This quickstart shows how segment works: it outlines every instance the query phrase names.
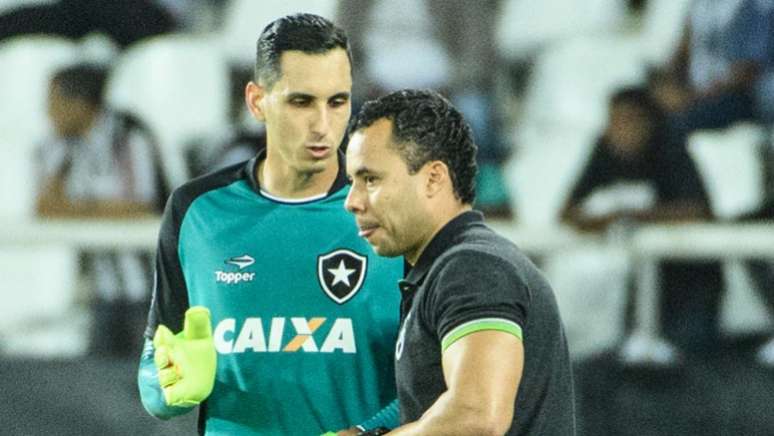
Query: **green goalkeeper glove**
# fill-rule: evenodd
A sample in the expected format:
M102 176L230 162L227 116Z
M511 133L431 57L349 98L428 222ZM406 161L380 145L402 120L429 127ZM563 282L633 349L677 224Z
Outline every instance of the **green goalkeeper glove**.
M155 347L154 361L158 372L159 382L162 388L166 404L170 406L193 407L207 398L213 389L216 369L216 352L212 335L209 310L201 306L196 306L186 310L183 330L175 336L165 325L159 325L155 334L153 342Z

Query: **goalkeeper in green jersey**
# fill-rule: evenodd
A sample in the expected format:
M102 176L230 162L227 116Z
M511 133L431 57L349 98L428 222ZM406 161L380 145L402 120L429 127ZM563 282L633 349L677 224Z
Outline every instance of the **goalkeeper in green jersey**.
M175 191L167 203L159 236L155 283L138 379L143 406L154 416L167 419L198 409L200 433L225 435L313 435L345 429L346 435L398 425L393 356L399 309L397 283L403 274L403 261L378 257L359 235L354 220L343 208L349 189L340 145L351 113L351 54L345 33L323 17L301 14L280 18L267 26L258 40L255 78L245 88L245 102L256 120L265 123L267 144L253 159L192 180Z

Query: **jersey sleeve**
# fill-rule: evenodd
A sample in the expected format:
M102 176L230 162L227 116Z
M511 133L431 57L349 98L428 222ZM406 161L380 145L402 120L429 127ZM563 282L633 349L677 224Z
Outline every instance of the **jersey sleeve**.
M174 332L181 331L185 312L189 306L186 285L178 254L179 228L182 214L178 202L179 195L173 194L164 211L156 256L154 282L147 326L144 333L145 341L138 370L138 385L142 404L151 415L165 420L188 412L192 408L175 407L166 405L158 379L158 372L153 360L155 351L152 341L158 325L162 323Z
M453 254L442 266L432 285L435 291L429 295L426 316L441 342L441 349L444 350L461 338L476 331L489 330L503 331L522 339L522 330L527 318L530 297L525 283L513 265L495 255L478 252L463 251Z
M152 339L159 324L163 324L175 333L182 329L185 311L189 308L188 291L178 252L180 225L185 211L181 204L179 190L171 196L167 204L163 215L155 261L155 269L151 303L145 335L147 339Z

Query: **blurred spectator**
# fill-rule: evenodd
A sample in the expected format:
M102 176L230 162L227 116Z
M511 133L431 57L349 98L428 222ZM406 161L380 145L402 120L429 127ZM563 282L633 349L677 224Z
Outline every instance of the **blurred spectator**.
M694 131L700 129L726 128L736 122L748 120L772 124L774 119L774 2L770 0L694 0L689 10L688 24L682 42L667 71L656 74L652 81L653 94L664 108L669 112L668 141L673 147L683 147L688 136ZM747 263L747 267L759 292L770 307L774 310L774 297L771 280L774 276L774 266L767 260L753 260ZM744 221L774 218L774 208L770 199L762 208L738 219ZM761 363L774 367L774 338L760 349L757 357Z
M687 25L682 41L667 70L654 75L652 82L653 93L660 105L668 112L669 142L675 146L681 146L691 132L700 129L725 128L738 121L747 120L763 120L774 121L774 105L770 101L774 96L774 92L767 91L767 78L773 70L774 60L772 9L770 0L695 0L690 6Z
M119 46L124 47L136 41L151 36L171 32L177 29L178 24L172 12L177 9L169 6L175 3L171 1L137 0L112 1L108 0L60 0L42 4L18 7L0 15L0 40L20 35L33 34L55 35L77 39L93 32L101 32L109 36Z
M38 159L40 187L36 205L38 216L50 218L127 218L140 217L162 212L167 193L158 152L149 132L138 120L127 114L113 112L103 106L103 94L106 71L96 66L81 64L62 69L53 75L49 91L48 112L54 135L40 146ZM150 261L139 254L121 251L85 253L84 264L94 282L95 292L91 341L92 352L102 355L138 356L150 288Z
M611 99L608 126L596 144L590 159L573 189L562 214L562 221L586 231L604 231L643 222L710 219L710 212L707 196L695 166L683 148L664 147L659 132L663 117L645 89L629 88L618 91ZM720 264L716 262L684 262L671 261L660 264L662 330L666 337L680 346L695 350L709 350L715 343L717 336L717 321L719 301L723 282Z
M445 51L450 64L450 75L447 85L449 98L463 113L473 129L475 140L479 148L478 157L479 172L477 180L476 208L482 211L490 217L508 218L512 215L501 167L509 152L502 139L501 130L502 115L498 112L495 90L495 79L499 66L495 31L502 0L486 0L477 2L474 7L466 0L425 0L424 5L433 21L432 33ZM339 0L339 22L355 42L354 53L356 57L368 57L368 52L360 44L367 40L365 33L370 32L375 2L371 0ZM379 92L372 89L364 89L366 85L356 84L354 91L358 100ZM378 76L365 79L373 83L378 83ZM414 83L403 87L417 87ZM364 73L355 76L366 77ZM367 63L360 61L360 66Z

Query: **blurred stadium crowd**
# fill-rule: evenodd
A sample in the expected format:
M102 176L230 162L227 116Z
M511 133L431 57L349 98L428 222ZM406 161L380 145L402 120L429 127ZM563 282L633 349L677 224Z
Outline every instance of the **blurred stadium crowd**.
M753 335L752 348L744 357L762 369L774 368L774 341L769 341L774 300L774 248L765 256L735 258L701 256L660 262L656 265L658 337L638 337L636 262L620 250L642 224L696 222L744 225L771 221L774 166L771 128L774 121L774 1L768 0L425 0L258 0L64 0L58 1L0 0L0 222L8 235L0 238L0 354L12 362L20 358L69 359L90 356L121 361L112 367L126 368L137 357L149 298L151 247L127 249L118 232L114 249L95 249L11 234L25 221L52 225L63 220L154 220L170 190L195 176L251 157L264 142L264 132L245 109L243 91L252 74L256 39L265 24L282 15L304 10L330 18L348 30L354 50L354 106L385 92L407 87L440 89L470 120L479 147L478 208L503 228L529 229L530 245L539 246L560 228L570 230L574 243L530 252L555 287L574 357L580 365L612 350L615 363L648 371L671 371L728 351L726 341Z

